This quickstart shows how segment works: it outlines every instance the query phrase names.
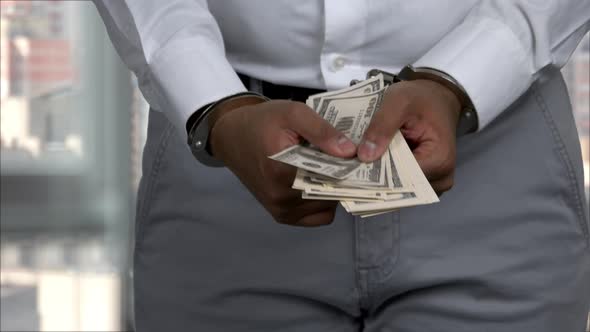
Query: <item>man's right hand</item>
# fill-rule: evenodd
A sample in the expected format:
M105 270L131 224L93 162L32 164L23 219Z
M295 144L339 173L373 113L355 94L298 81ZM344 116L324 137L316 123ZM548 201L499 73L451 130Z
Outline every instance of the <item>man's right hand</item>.
M279 223L301 226L317 226L329 224L333 221L336 205L334 201L302 200L301 192L291 188L296 172L294 167L269 159L268 156L275 154L290 146L300 143L303 138L329 155L340 157L353 157L356 153L356 146L304 103L283 100L263 102L255 102L228 109L221 105L212 115L210 146L212 154L221 161L232 171L274 218Z

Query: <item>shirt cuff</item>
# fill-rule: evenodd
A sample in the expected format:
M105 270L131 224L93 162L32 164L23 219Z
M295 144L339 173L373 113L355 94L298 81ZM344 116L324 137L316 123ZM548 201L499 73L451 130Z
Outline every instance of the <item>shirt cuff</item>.
M501 22L493 19L478 17L477 20L467 20L449 33L417 61L413 65L417 67L430 67L444 72L450 75L462 85L473 102L479 121L479 130L483 129L514 101L527 90L532 81L534 71L528 61L528 55L520 41L510 28Z
M210 51L218 48L201 40L183 40L182 43L169 43L149 64L153 81L157 87L158 99L164 101L163 107L168 107L164 111L169 117L170 121L177 127L183 140L187 140L186 122L193 113L205 105L227 96L247 91L243 84L225 57L222 51Z

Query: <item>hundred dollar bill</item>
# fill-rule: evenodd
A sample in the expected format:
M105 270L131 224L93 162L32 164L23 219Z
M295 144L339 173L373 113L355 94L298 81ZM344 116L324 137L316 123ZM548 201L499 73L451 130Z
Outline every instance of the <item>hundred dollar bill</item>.
M316 180L319 175L305 170L300 170L295 179L292 188L308 192L309 193L313 193L330 196L330 195L337 196L346 196L348 197L352 196L376 199L382 199L392 190L385 188L367 188L348 186L340 186L337 184L338 180L334 179L333 183L326 181L319 182Z
M401 167L401 161L399 158L399 153L395 153L394 146L390 145L388 149L387 153L389 157L389 165L390 169L389 173L391 176L390 178L393 190L403 190L408 188L408 185L404 186L405 181L402 180L400 172L401 170L400 165ZM398 131L396 135L400 135L402 134Z
M382 89L362 96L344 97L336 97L328 96L321 99L318 112L325 120L351 140L355 145L359 144L365 131L369 125L373 116L380 108L383 98L385 89Z
M394 158L399 160L398 166L403 177L412 183L412 191L400 194L394 192L386 194L384 199L371 202L348 200L346 202L346 206L349 212L359 215L364 214L371 214L377 211L387 212L389 210L412 206L435 203L439 201L438 197L430 185L412 154L405 140L401 134L396 134L389 148L393 152ZM397 159L396 153L402 157Z
M344 179L351 174L363 164L359 159L346 159L331 156L315 149L298 145L294 145L268 158L278 161L303 169L337 179Z
M383 74L378 75L358 83L350 87L343 89L335 91L331 91L310 96L306 102L308 106L317 111L320 101L324 97L349 97L363 95L368 94L372 92L378 91L384 88Z
M370 202L374 201L374 199L366 198L355 197L341 196L331 196L320 194L313 193L309 193L304 191L303 193L302 191L302 198L304 199L319 200L332 200L330 201L348 199L353 199L356 201L363 201Z
M338 98L322 99L322 105L325 105L326 110L325 115L328 122L350 139L353 143L358 144L374 113L379 109L383 96L383 89L366 95L347 98ZM319 174L338 179L343 179L347 177L354 171L361 167L362 163L357 159L346 159L330 156L312 147L291 147L269 158L279 161Z
M315 147L305 143L284 150L270 158L298 167L297 174L292 187L302 191L302 198L317 200L338 200L348 212L364 218L390 212L405 207L438 202L438 198L420 168L402 134L398 130L385 154L373 163L363 163L356 159L342 159L325 154ZM346 89L310 96L306 103L334 127L350 139L354 144L359 144L374 115L380 108L385 89L382 76L372 78Z
M383 210L368 212L369 213L356 214L362 218L365 218L372 217L383 214L388 213L394 212L400 210L398 209L393 209L391 210Z
M371 163L365 163L346 179L336 181L333 179L319 175L313 175L311 179L315 182L338 186L343 188L345 187L358 188L379 189L387 190L391 188L391 182L388 178L388 169L389 157L385 154L383 157Z
M403 207L407 207L421 204L422 202L413 191L408 193L393 193L387 194L385 200L368 202L367 201L349 200L345 201L349 212L355 215L360 215L364 213L373 213L377 211L387 212L391 210Z
M292 188L306 192L309 194L315 194L327 196L350 197L358 197L374 199L379 199L384 197L385 193L383 192L372 191L364 189L352 188L343 188L333 187L329 185L315 182L311 178L314 174L302 169L298 169Z
M312 175L311 178L314 182L321 183L328 185L325 191L328 191L330 186L341 188L365 188L375 190L384 190L388 192L408 192L413 190L407 175L400 174L403 157L401 158L399 149L392 145L383 156L380 162L376 162L368 164L364 164L356 171L352 175L345 179L336 181L332 179L318 175ZM369 179L378 175L385 175L385 181L380 181L378 185L376 181L364 180L368 177ZM396 134L397 138L395 142L400 139L404 140L399 131ZM379 164L383 168L378 171L376 169ZM406 155L405 158L414 157Z
M403 174L402 178L410 181L414 190L421 199L427 204L439 202L438 196L433 189L413 155L412 152L403 136L401 134L395 135L390 145L390 149L394 152L394 157L396 157L402 169ZM395 156L397 152L397 157Z

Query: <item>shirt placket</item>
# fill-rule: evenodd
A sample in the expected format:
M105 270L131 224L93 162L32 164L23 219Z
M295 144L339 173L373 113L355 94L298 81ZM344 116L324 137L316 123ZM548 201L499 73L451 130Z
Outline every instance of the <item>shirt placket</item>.
M324 42L322 46L321 59L321 71L327 90L339 89L348 84L353 79L363 79L366 73L366 69L362 65L359 60L361 59L362 47L366 40L366 21L368 18L368 9L366 1L345 0L324 0Z

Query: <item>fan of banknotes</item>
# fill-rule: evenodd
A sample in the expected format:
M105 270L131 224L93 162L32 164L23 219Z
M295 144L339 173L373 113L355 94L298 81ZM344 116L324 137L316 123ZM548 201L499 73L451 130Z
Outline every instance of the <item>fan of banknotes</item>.
M302 191L302 198L318 200L338 200L349 213L363 217L369 217L397 210L401 208L438 202L438 197L425 177L402 134L398 131L390 144L387 152L379 159L371 163L364 163L356 158L349 159L337 158L321 152L318 148L306 143L290 147L268 158L297 167L297 174L292 187ZM345 89L318 94L310 96L306 103L333 126L358 145L375 112L379 111L386 87L380 74Z

